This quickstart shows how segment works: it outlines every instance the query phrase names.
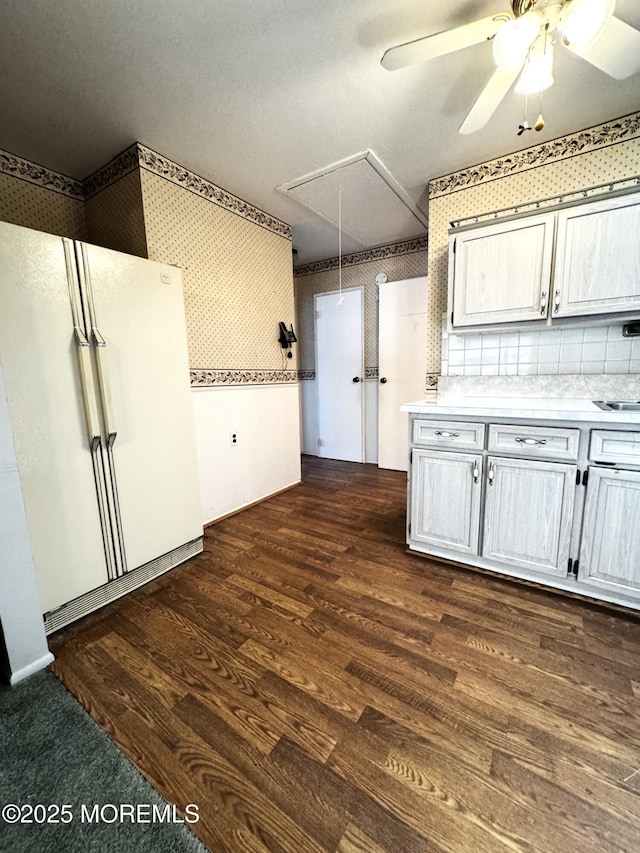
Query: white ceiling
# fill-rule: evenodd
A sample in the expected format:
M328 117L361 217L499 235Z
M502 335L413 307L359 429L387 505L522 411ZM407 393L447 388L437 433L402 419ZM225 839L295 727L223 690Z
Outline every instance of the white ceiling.
M544 95L545 130L516 136L523 114L522 96L510 93L485 129L468 137L456 131L492 71L491 49L488 43L391 73L379 65L384 50L393 45L466 23L510 7L505 0L208 0L3 0L0 33L0 148L72 177L83 179L133 142L137 140L292 225L299 263L338 255L337 227L277 190L279 186L370 149L406 192L413 204L425 211L428 179L640 109L640 75L616 82L562 48L556 50L555 85ZM618 0L616 16L640 30L639 0Z

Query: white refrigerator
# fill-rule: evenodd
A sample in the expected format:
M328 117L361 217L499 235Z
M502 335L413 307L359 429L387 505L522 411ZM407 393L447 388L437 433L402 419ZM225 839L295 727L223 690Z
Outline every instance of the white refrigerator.
M46 630L50 632L130 591L202 550L202 521L190 389L181 273L178 268L5 223L0 223L0 360Z

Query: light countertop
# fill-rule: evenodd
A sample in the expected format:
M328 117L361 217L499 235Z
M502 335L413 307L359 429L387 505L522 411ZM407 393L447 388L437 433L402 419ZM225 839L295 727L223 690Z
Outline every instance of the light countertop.
M603 411L590 400L573 398L540 398L492 397L488 396L478 397L464 396L439 398L432 401L420 400L403 404L400 410L410 413L449 417L486 417L587 422L602 425L640 425L640 412Z

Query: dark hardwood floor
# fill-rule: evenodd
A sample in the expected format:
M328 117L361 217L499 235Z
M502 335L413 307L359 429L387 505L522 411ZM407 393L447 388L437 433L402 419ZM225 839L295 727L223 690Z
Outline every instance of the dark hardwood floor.
M199 805L201 820L192 828L212 851L411 853L422 851L575 851L640 851L640 623L636 617L503 580L435 563L404 553L406 476L369 466L306 458L303 467L304 484L206 529L205 553L136 592L52 637L53 670L170 803Z

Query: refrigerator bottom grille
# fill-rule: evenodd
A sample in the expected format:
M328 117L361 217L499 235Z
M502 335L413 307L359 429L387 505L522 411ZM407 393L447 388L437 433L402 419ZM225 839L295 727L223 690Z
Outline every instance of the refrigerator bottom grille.
M79 597L44 616L45 633L48 635L78 619L113 601L152 580L190 558L203 551L203 538L199 537L161 556L94 590Z

